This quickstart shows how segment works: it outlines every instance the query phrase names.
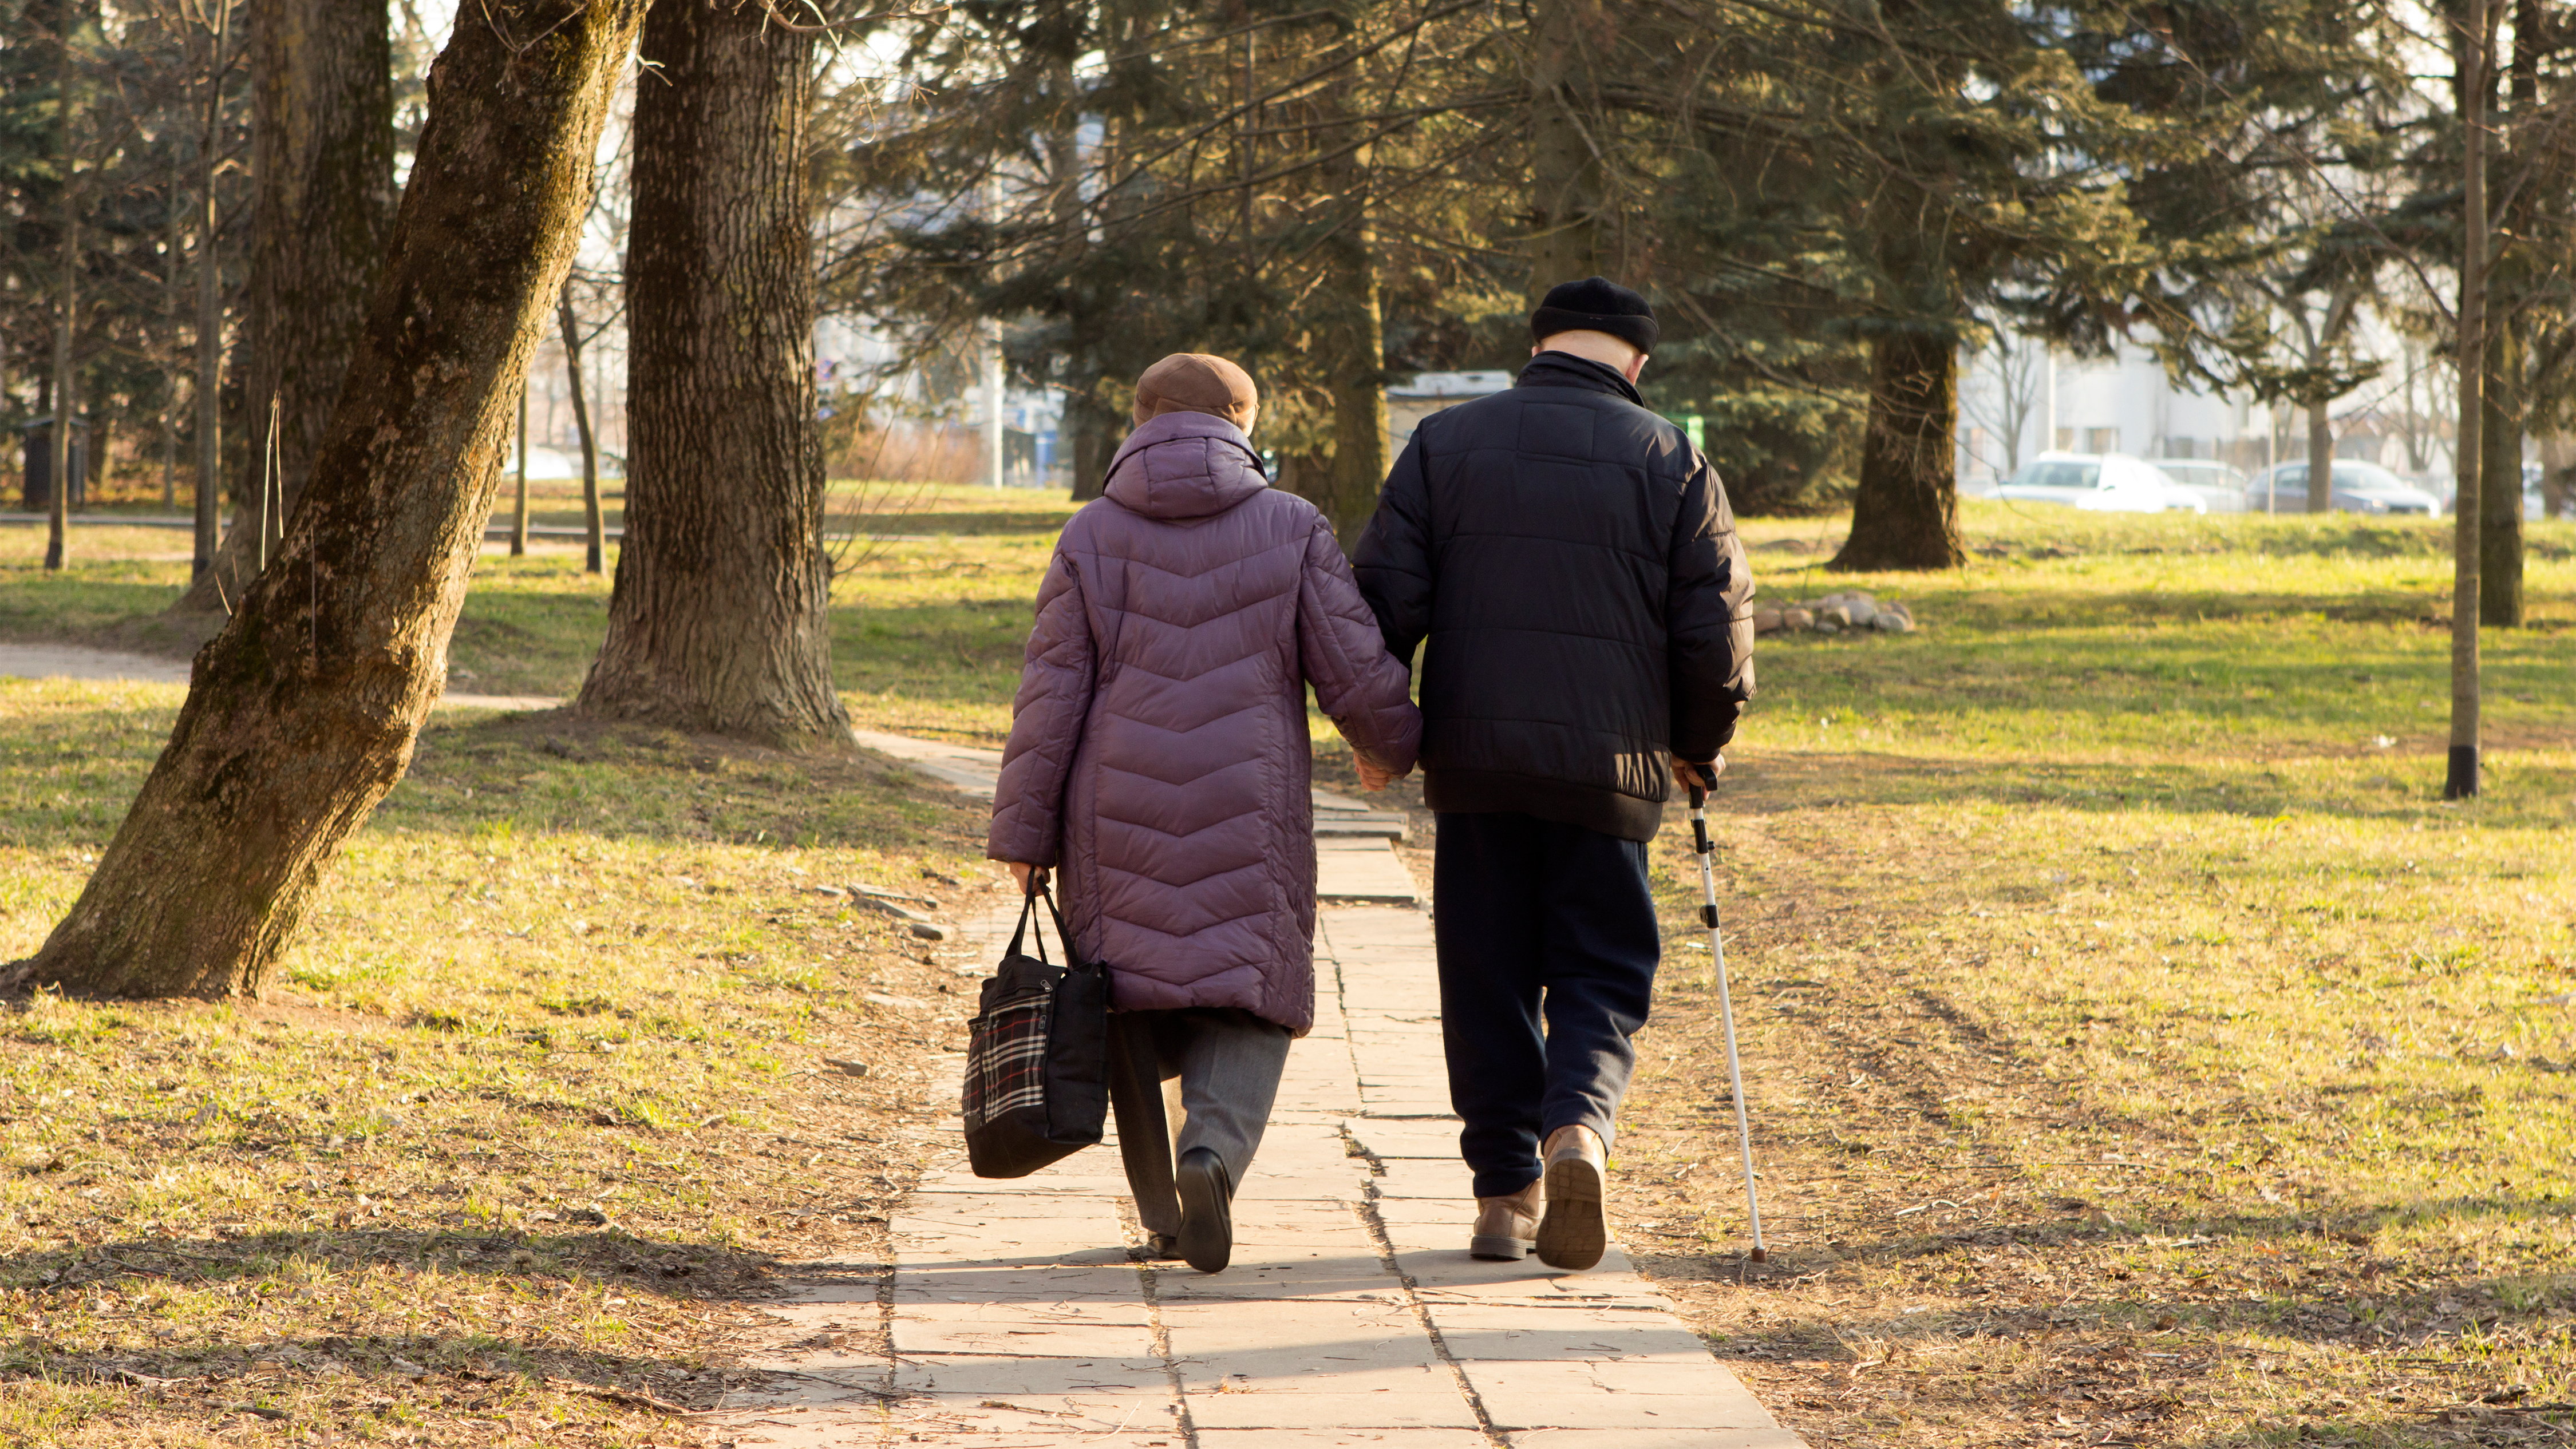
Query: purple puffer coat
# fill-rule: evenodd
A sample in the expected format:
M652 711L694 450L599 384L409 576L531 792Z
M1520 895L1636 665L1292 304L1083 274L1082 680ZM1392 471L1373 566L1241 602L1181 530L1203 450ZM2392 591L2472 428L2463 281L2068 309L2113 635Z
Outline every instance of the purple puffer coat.
M1305 683L1360 753L1394 771L1412 767L1422 731L1404 668L1391 657L1327 521L1305 500L1268 488L1247 437L1224 418L1171 412L1139 426L1114 459L1105 493L1069 520L1041 588L988 837L989 857L1059 867L1063 904L1080 954L1111 967L1113 1005L1125 1009L1237 1006L1303 1033L1312 1023L1315 866Z

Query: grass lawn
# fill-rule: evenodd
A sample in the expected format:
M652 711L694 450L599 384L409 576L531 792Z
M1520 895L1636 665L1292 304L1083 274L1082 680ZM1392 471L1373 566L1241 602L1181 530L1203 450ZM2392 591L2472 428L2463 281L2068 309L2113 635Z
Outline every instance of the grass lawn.
M698 1442L678 1412L712 1405L731 1373L727 1346L784 1259L830 1255L861 1273L884 1258L884 1213L911 1183L941 1107L927 1099L938 1053L962 1050L963 964L819 887L865 882L962 905L988 890L978 810L883 763L802 761L649 731L592 729L553 717L440 717L423 738L418 763L335 869L313 923L256 1002L93 1004L42 995L0 1011L0 1318L0 1445L392 1443L633 1446ZM67 907L158 748L180 698L177 687L0 682L0 957L27 955Z
M1839 523L1759 520L1746 529L1765 594L1805 598L1858 583L1915 606L1916 635L1764 640L1761 691L1717 803L1725 909L1765 1181L1771 1261L1743 1262L1742 1194L1684 831L1655 847L1670 954L1614 1174L1618 1233L1768 1403L1819 1446L2558 1443L2573 1431L2576 1292L2576 524L2532 526L2532 628L2488 634L2489 793L2443 805L2448 523L2108 517L1970 504L1974 562L1951 575L1851 579L1823 573ZM833 910L810 881L972 873L972 815L885 775L717 753L678 738L586 735L542 718L438 726L415 773L359 844L271 1002L222 1008L35 1004L5 1023L19 1165L5 1177L9 1308L20 1320L0 1434L132 1443L222 1414L250 1443L363 1413L436 1442L473 1443L481 1415L534 1442L641 1442L668 1422L594 1390L625 1383L683 1403L722 1365L719 1333L771 1254L810 1250L819 1218L787 1218L815 1158L853 1251L903 1181L907 1078L811 1076L819 1043L851 1042L898 1064L953 1040L960 1009L875 1007L860 992L931 1002L948 968ZM1051 495L950 490L903 500L848 552L834 589L838 682L862 724L987 743L1001 736L1034 586L1066 507ZM33 946L116 821L174 702L170 691L13 685L0 694L11 949ZM606 594L569 553L486 560L455 648L458 684L491 692L566 692L595 644ZM185 570L106 529L78 533L70 578L42 579L16 529L0 535L0 636L129 640Z

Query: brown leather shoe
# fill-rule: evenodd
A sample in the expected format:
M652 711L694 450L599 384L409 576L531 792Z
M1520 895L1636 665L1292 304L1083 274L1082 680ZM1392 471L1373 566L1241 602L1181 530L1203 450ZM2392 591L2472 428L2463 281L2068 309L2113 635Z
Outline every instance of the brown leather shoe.
M1499 1261L1517 1261L1526 1257L1532 1249L1544 1198L1544 1179L1540 1179L1511 1195L1477 1198L1478 1210L1470 1242L1471 1257Z
M1606 1249L1606 1226L1603 1207L1607 1149L1598 1134L1585 1126L1569 1125L1550 1133L1542 1151L1545 1210L1535 1237L1536 1256L1548 1266L1571 1270L1590 1269L1600 1261Z

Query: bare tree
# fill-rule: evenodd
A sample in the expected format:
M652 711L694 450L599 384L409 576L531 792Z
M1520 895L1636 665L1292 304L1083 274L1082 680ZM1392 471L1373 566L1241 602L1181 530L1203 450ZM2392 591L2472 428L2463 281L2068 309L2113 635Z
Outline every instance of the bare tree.
M2021 465L2021 439L2036 409L2045 384L2044 368L2051 363L2046 345L2001 329L1993 330L1983 350L1990 361L1991 389L1962 394L1961 411L2001 440L2005 475L2017 474ZM2042 451L2054 445L2052 440L2042 440Z
M596 574L604 571L604 530L596 444L588 408L581 359L582 337L573 305L571 285L568 281L558 300L559 329L566 358L569 389L580 449L586 529L585 572Z
M431 112L339 403L312 459L311 482L274 565L255 580L225 628L200 652L173 735L80 898L37 955L5 973L6 985L50 985L91 995L218 997L251 991L298 930L339 847L405 771L419 728L444 685L447 646L497 488L511 400L569 269L609 93L631 54L646 0L482 0L438 61Z

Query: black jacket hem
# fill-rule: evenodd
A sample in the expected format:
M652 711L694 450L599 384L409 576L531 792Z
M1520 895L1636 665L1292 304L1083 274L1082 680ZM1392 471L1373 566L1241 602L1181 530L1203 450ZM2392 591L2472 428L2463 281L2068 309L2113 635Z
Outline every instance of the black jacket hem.
M1662 803L1567 781L1484 770L1426 768L1424 775L1425 802L1433 812L1445 813L1520 813L1629 840L1650 842L1660 828L1664 812Z

